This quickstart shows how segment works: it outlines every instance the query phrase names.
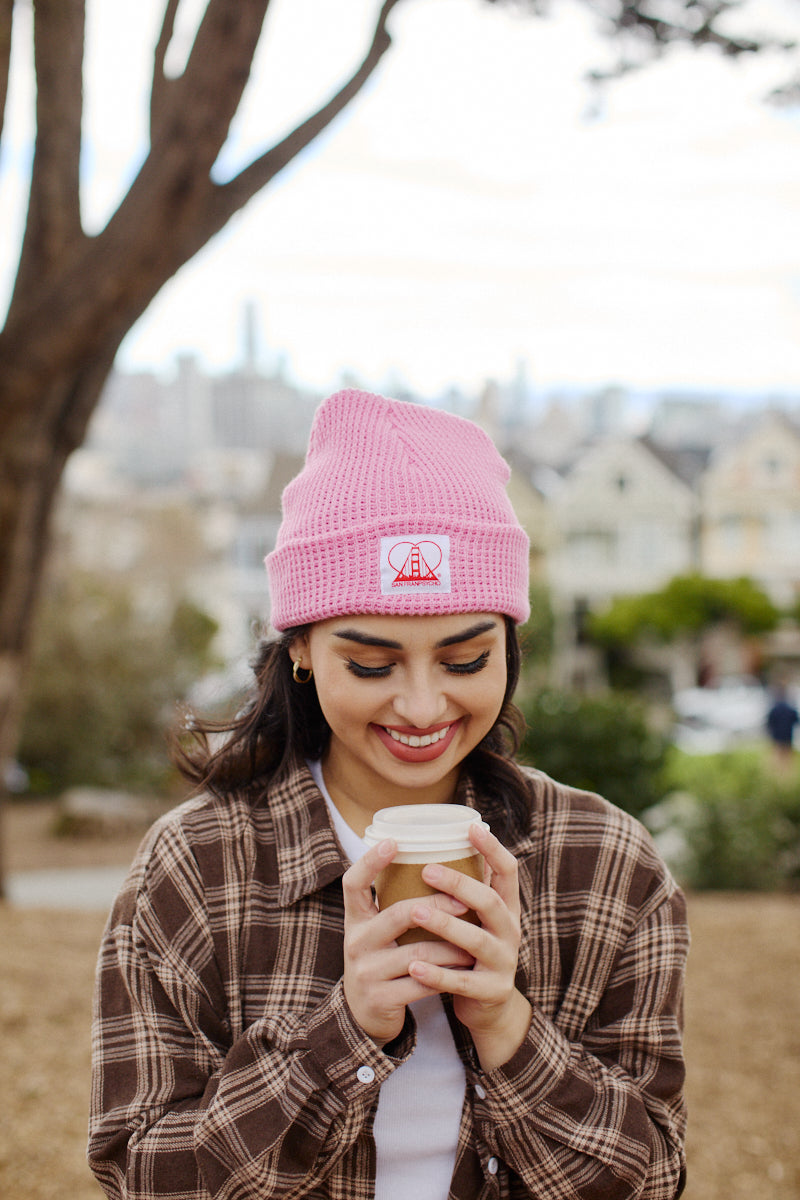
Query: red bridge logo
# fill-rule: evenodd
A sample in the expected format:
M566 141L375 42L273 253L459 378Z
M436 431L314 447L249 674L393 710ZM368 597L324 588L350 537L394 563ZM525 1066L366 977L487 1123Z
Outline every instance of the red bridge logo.
M408 584L415 586L427 583L440 583L439 577L436 572L442 561L442 550L436 543L427 541L413 544L405 541L393 544L387 555L389 564L396 573L393 586Z
M381 561L380 566L381 590L383 594L391 594L400 590L413 590L419 592L450 592L450 540L448 536L431 534L423 536L409 534L381 539Z

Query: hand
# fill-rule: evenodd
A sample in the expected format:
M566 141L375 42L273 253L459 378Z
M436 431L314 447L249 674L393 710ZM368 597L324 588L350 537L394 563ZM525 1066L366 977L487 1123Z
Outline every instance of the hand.
M483 855L488 869L486 882L480 882L442 865L427 865L422 872L425 882L477 912L482 926L478 927L461 920L444 906L424 900L411 908L414 922L464 950L475 962L471 970L459 970L427 960L418 953L408 967L412 977L432 991L452 993L456 1017L470 1030L483 1070L490 1070L508 1060L524 1041L530 1022L531 1008L526 998L516 989L515 983L520 937L520 901L516 858L487 830L476 824L470 830L471 841Z
M474 960L467 951L441 940L398 946L395 938L420 923L412 916L422 899L403 900L379 912L370 889L380 871L394 858L398 848L393 840L385 840L350 867L343 877L345 916L344 943L344 992L352 1014L361 1027L377 1044L382 1045L398 1036L404 1024L406 1005L433 993L425 983L408 975L411 960L453 970L472 966ZM440 912L453 919L467 911L467 906L454 896L443 893L426 899L425 910Z

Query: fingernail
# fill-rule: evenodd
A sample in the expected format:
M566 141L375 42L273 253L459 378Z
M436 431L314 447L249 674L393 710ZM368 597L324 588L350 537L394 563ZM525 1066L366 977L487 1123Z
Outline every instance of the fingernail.
M419 905L415 907L412 913L414 919L423 921L428 919L430 917L431 913L430 909L426 906Z
M378 852L381 857L388 857L395 851L395 844L393 840L389 839L385 839L379 843L377 848Z
M423 878L429 882L436 882L442 877L442 870L440 866L435 864L429 864L431 865L426 865L423 871Z

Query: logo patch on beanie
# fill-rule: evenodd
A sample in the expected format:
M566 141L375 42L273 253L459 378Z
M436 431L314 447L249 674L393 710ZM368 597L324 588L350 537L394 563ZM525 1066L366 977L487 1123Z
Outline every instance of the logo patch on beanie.
M450 593L450 540L448 536L410 534L382 538L380 563L381 593L387 595L406 591L417 593Z

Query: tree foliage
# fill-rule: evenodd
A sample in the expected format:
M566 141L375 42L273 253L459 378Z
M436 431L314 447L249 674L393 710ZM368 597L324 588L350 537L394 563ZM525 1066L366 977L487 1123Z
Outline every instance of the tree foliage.
M61 788L74 784L158 786L169 770L165 729L171 724L176 704L195 679L215 665L210 649L218 625L185 597L163 617L138 610L130 590L90 574L72 573L49 589L41 606L34 643L33 663L21 729L19 758L38 787Z
M647 637L663 642L669 642L681 636L695 636L712 626L724 622L733 622L746 634L758 634L774 629L780 618L780 613L768 597L751 579L744 577L732 580L712 579L694 573L676 577L658 591L636 596L619 597L605 612L590 615L588 622L588 631L591 639L604 646L627 646Z
M661 774L666 752L666 738L649 727L644 705L634 696L616 694L589 698L545 688L521 703L527 726L521 750L524 760L560 781L581 789L596 792L625 810L637 816L661 798Z

